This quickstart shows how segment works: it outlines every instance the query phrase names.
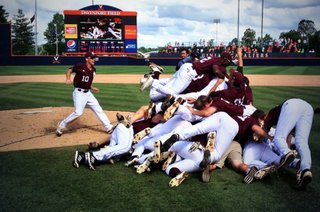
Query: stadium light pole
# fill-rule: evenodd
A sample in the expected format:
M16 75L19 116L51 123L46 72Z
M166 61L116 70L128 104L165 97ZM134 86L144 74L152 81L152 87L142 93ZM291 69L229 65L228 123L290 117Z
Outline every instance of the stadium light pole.
M238 0L238 13L237 28L237 43L238 47L240 43L239 36L239 30L240 16L240 0Z
M216 25L216 42L218 46L218 24L220 23L220 19L214 19L213 21Z
M34 22L35 20L35 55L38 55L38 49L37 34L38 34L37 31L37 0L35 0L35 16L34 16L35 18Z
M263 46L263 23L264 9L264 0L262 0L262 6L261 21L261 49Z
M94 5L94 0L92 0L92 5Z
M58 37L57 28L57 24L56 23L54 24L55 28L55 32L56 42L55 40L56 46L56 56L58 56Z

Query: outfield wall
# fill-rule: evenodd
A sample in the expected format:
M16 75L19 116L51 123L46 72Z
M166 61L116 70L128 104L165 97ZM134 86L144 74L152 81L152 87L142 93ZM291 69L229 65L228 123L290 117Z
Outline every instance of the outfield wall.
M11 35L10 24L0 24L0 66L11 65L21 66L28 65L73 65L84 61L84 58L79 56L13 56L11 53ZM320 66L320 57L299 57L277 58L271 57L273 58L244 58L244 65L247 66L303 66ZM146 65L150 61L154 62L160 65L171 66L175 66L180 58L165 57L149 58L149 59L129 57L114 57L108 56L106 57L100 57L97 63L99 65Z

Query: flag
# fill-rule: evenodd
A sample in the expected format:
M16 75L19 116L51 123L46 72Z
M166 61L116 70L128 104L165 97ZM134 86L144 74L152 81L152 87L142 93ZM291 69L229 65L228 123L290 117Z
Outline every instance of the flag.
M32 18L31 17L30 21L32 24L35 18L35 13Z

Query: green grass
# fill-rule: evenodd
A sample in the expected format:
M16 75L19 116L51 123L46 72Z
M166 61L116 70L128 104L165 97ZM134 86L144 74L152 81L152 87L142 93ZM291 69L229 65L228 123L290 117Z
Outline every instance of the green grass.
M320 66L294 66L296 67L288 66L248 66L244 70L245 74L272 74L295 75L320 75ZM0 76L5 75L35 75L58 74L64 74L70 66L0 66ZM148 70L148 66L101 66L97 65L97 72L103 74L145 74ZM164 66L165 70L165 73L170 74L174 73L175 67L171 66Z
M124 162L108 165L99 166L97 172L90 171L83 167L78 170L71 167L71 163L75 149L85 150L85 146L11 152L0 152L0 188L0 211L214 211L317 211L319 207L320 189L320 147L319 143L320 133L320 120L319 115L315 115L314 121L309 141L313 159L312 170L314 178L306 191L297 191L292 188L294 182L295 170L287 170L278 176L274 175L259 182L254 182L249 185L242 183L243 176L229 168L215 171L211 174L212 178L211 183L205 184L199 181L199 173L194 173L178 188L168 188L169 177L159 170L139 175L135 173L133 168L124 167ZM0 84L0 110L54 106L72 106L72 86L55 83L16 83L14 84ZM96 84L102 92L96 95L104 110L111 110L134 111L142 105L148 103L148 92L138 92L138 85ZM266 112L274 106L289 97L294 96L302 98L311 103L313 107L320 106L320 87L258 87L253 87L255 105Z

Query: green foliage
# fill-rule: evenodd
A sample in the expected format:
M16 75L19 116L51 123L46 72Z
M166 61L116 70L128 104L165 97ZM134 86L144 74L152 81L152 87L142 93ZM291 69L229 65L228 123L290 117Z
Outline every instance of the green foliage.
M304 19L300 21L298 25L297 31L303 36L301 37L310 37L317 31L315 27L315 23L311 20L306 20Z
M256 40L256 34L255 30L251 29L252 28L247 28L244 33L243 37L242 38L242 44L247 45L245 46L249 46L253 45L253 44Z
M34 40L33 35L34 37L33 28L32 30L33 27L30 22L30 19L26 18L22 10L20 9L19 8L18 13L19 14L14 15L13 19L12 30L12 48L13 54L20 55L32 54L33 51L34 53Z
M46 55L55 55L56 53L56 42L58 42L58 54L60 54L61 55L64 50L65 45L64 38L64 18L62 14L57 13L53 15L53 19L52 21L48 23L48 26L44 33L45 39L47 43L43 45L43 51L42 53Z
M320 57L320 31L316 31L318 32L315 32L313 36L311 36L310 41L310 45L312 48L313 46L316 53L317 56Z
M9 15L7 11L6 13L6 10L5 10L3 5L0 5L0 23L8 23L8 19Z

